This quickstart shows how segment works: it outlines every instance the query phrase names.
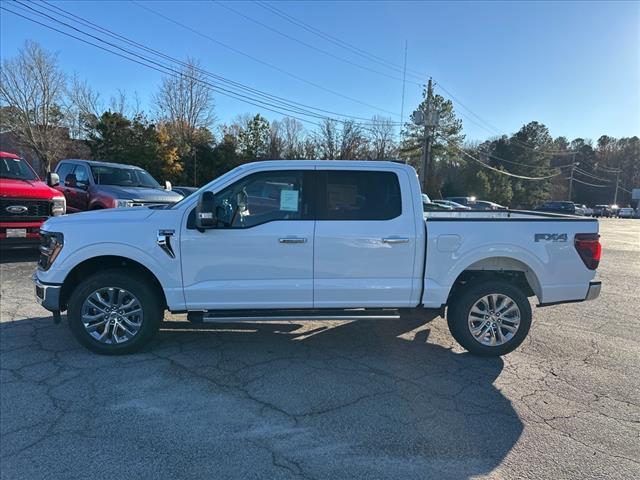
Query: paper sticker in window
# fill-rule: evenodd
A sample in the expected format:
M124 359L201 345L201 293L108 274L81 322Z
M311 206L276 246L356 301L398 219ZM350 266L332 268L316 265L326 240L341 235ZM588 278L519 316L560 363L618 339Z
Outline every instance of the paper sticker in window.
M298 207L299 191L297 190L282 190L280 193L280 211L297 211Z

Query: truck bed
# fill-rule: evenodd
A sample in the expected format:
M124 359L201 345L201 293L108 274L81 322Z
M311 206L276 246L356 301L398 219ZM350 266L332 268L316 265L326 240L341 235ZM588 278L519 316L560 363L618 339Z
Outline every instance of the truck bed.
M446 303L451 287L463 272L471 270L513 271L523 272L540 304L585 300L594 271L588 269L574 246L575 234L598 234L598 220L591 218L530 211L509 210L505 211L465 211L429 212L424 215L427 234L426 261L423 301L424 307L437 308Z

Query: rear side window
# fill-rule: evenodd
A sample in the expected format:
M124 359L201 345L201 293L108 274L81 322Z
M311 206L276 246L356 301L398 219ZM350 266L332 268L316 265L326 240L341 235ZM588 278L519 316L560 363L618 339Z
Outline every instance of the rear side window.
M75 166L74 164L70 163L62 163L57 166L56 172L59 176L61 182L64 183L66 179L67 176L72 173Z
M382 220L388 220L400 216L402 211L400 187L397 176L394 172L368 171L332 170L318 173L324 174L326 181L325 194L320 196L321 200L318 213L318 220L359 220L363 221Z

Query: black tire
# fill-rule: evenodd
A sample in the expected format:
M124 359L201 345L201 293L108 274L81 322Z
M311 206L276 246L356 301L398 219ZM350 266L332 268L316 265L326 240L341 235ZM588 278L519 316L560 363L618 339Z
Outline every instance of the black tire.
M470 353L481 356L499 356L507 354L516 349L525 339L530 329L532 316L531 307L527 297L519 288L505 281L498 280L472 282L467 285L452 299L447 311L447 320L450 332L456 341ZM514 301L520 312L520 324L513 337L501 345L491 346L480 343L471 333L468 320L471 309L482 297L493 294L506 295Z
M113 269L93 274L79 283L71 295L68 304L67 318L72 334L83 346L96 353L107 355L118 355L134 353L138 351L151 340L158 330L164 314L164 306L159 300L157 289L146 277L130 270L120 269ZM105 287L114 287L126 290L135 296L139 302L143 313L141 325L133 337L121 343L115 344L103 343L91 336L85 328L82 319L82 307L85 301L93 292Z

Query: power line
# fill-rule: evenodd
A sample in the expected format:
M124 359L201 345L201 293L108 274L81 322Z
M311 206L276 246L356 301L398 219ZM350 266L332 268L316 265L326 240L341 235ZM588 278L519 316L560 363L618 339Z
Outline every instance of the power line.
M586 182L579 180L574 177L575 178L572 178L572 181L576 182L589 186L601 188L608 188L611 186L607 185L599 185ZM571 178L572 177L566 177L566 180L570 180Z
M370 61L400 73L404 73L405 68L402 66L389 61L381 57L340 39L288 14L274 6L265 2L253 0L255 3L262 8L307 31L335 45ZM409 73L418 79L424 78L421 73L408 68Z
M546 180L558 176L563 172L558 172L551 175L539 177L533 177L514 174L507 171L496 168L489 165L476 158L464 150L453 143L447 140L452 147L457 150L464 155L474 161L478 163L485 168L489 169L500 174L516 178L527 180L535 181Z
M279 114L285 116L290 116L304 122L319 126L315 122L290 114L295 113L313 117L317 119L327 119L345 123L341 120L330 118L290 104L286 99L267 94L198 68L203 74L252 92L257 95L267 98L272 101L262 100L206 81L200 78L191 77L169 66L112 43L73 26L22 3L18 2L22 7L30 10L41 16L54 21L82 34L119 50L128 55L123 55L108 48L102 47L86 40L62 31L5 8L8 11L24 18L93 46L161 72L176 77L185 76L193 80L206 85L218 93ZM122 39L127 43L135 45L142 49L185 66L185 63L156 51L97 25L93 24L100 30L108 32L112 37L116 36ZM353 122L366 130L366 124ZM92 23L81 17L75 16L87 23ZM284 114L280 109L289 112ZM131 56L135 57L139 60L133 60ZM277 102L277 104L271 103L271 101Z
M266 98L271 101L275 101L281 104L283 108L290 107L299 113L304 114L308 114L317 118L325 118L327 115L319 115L311 112L311 110L352 119L357 120L364 120L369 123L371 121L362 117L356 117L338 113L303 104L261 91L238 82L233 81L219 75L210 72L198 67L196 70L205 75L233 86L250 92L253 94ZM64 13L53 12L68 19L82 23L93 30L97 29L111 37L123 41L128 44L146 51L156 56L159 56L171 62L187 67L187 63L141 44L94 23L86 19L45 1L44 3ZM45 6L41 7L51 12L53 11ZM47 17L59 22L60 21L48 16ZM38 12L42 15L47 15L40 12Z
M575 170L577 172L581 174L596 180L607 182L611 182L611 180L601 178L587 172L576 167Z
M279 35L313 50L345 63L370 72L389 78L402 82L402 78L382 72L378 70L357 63L337 55L292 36L239 11L225 4L221 3L216 0L209 0L209 1L226 9L243 18ZM409 81L416 85L423 86L420 82Z
M219 87L208 82L185 75L181 72L170 68L139 55L130 52L119 47L118 48L126 52L131 56L117 52L73 34L64 31L19 13L7 8L4 4L0 4L0 8L15 15L34 23L79 41L138 64L159 72L179 79L181 75L208 86L218 93L272 112L285 116L289 116L303 122L318 126L320 125L307 119L288 114L271 107L264 105L264 101L256 100L257 104L252 101L232 92L220 91ZM91 36L91 35L84 33L86 35Z
M374 105L341 93L312 81L299 76L276 65L258 58L223 42L186 24L180 22L146 5L134 0L129 0L135 5L163 19L176 25L229 50L282 73L290 77L324 91L345 99L394 116L398 116L397 113Z

